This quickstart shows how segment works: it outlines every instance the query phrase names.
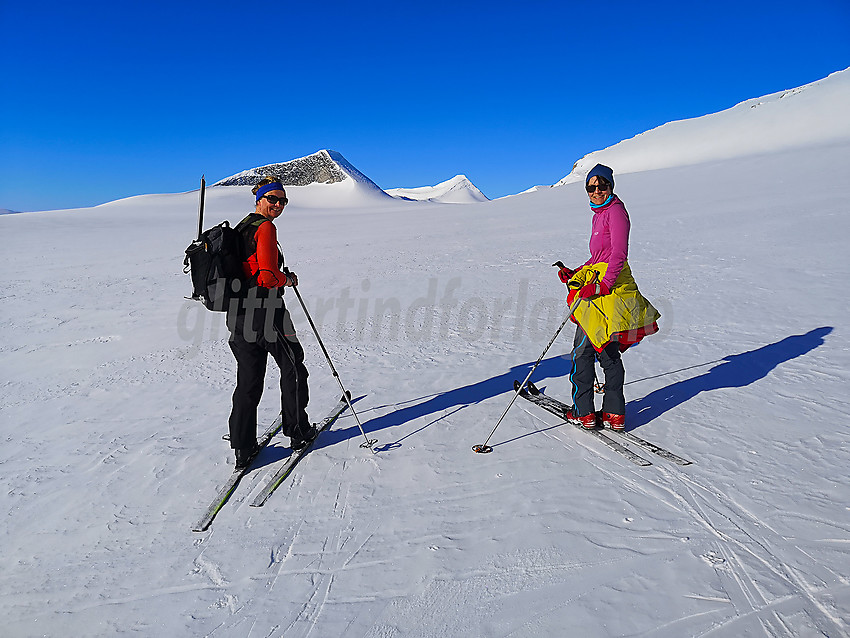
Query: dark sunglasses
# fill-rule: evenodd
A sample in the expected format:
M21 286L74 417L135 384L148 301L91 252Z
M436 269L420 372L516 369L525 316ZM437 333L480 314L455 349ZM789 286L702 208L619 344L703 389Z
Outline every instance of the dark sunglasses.
M271 205L275 205L279 204L282 206L286 206L288 203L288 199L285 197L278 197L271 195L264 195L263 198L267 200Z
M591 185L586 185L586 189L587 193L593 193L597 191L597 188L601 192L608 191L610 187L606 182L605 184Z

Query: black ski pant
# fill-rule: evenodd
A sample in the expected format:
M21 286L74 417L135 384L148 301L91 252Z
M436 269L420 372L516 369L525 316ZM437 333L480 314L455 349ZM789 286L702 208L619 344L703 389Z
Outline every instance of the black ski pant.
M625 374L618 343L614 342L608 344L601 352L597 352L581 327L577 326L574 342L570 380L572 384L572 396L577 416L583 416L595 411L594 397L595 361L599 360L604 372L605 387L602 410L612 414L625 414L624 382Z
M283 420L282 432L289 437L299 430L310 426L306 410L309 398L307 379L309 374L304 364L304 351L296 336L289 314L279 299L271 308L252 308L231 314L228 318L228 324L231 334L229 344L237 363L237 383L232 400L232 410L229 421L231 447L235 449L252 447L256 443L257 429L257 409L263 392L267 358L270 353L280 369L281 412Z

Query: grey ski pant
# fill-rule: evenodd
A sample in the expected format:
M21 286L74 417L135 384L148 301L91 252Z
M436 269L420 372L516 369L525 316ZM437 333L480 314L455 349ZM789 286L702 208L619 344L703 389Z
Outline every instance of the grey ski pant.
M604 374L605 391L601 411L613 414L625 414L625 401L623 389L625 374L618 343L614 342L608 344L602 351L597 353L581 327L577 326L574 342L570 379L572 386L572 397L577 416L583 416L595 411L593 384L595 380L595 360L600 361Z

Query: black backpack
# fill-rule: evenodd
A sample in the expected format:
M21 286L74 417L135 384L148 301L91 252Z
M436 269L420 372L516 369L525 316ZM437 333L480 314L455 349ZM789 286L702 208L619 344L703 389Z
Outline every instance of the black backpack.
M248 258L243 231L250 226L257 226L266 219L252 213L234 228L226 221L202 233L185 251L184 271L191 274L193 290L191 299L201 301L207 309L214 311L228 311L230 300L245 297L249 283L241 265Z

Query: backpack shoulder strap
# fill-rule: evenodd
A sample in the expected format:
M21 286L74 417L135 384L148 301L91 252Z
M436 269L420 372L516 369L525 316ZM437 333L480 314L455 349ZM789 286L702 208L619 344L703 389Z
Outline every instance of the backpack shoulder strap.
M243 237L243 251L244 249L243 261L245 260L256 252L256 232L260 225L266 222L271 222L265 217L256 213L251 213L238 223L235 229Z
M238 223L235 229L240 232L249 227L253 228L255 233L257 227L266 221L270 221L265 217L257 213L250 213Z

